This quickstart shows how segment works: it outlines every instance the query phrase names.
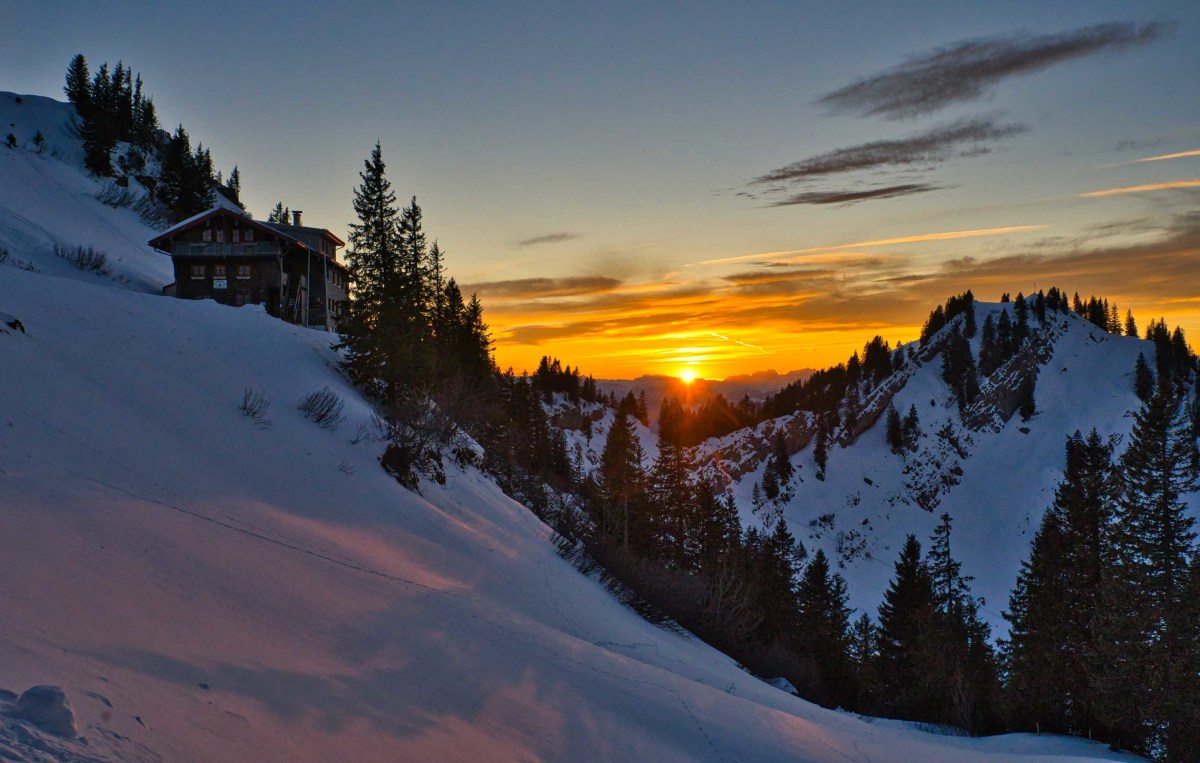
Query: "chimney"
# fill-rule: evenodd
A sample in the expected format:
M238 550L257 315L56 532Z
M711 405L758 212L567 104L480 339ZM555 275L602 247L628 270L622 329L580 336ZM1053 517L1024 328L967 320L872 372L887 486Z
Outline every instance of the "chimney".
M301 226L301 221L302 211L298 210L292 210L292 217L293 219L292 224L297 227Z

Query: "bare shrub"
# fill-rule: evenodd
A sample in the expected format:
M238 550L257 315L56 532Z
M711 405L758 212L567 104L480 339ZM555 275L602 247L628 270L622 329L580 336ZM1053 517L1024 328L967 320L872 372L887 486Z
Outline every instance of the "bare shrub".
M96 195L97 200L106 205L115 208L126 208L133 207L137 200L136 195L129 189L120 187L115 183L109 181Z
M415 393L407 396L388 411L389 444L381 459L381 465L403 485L412 490L417 490L420 475L444 485L446 478L441 459L441 449L451 442L457 430L457 425L427 394Z
M55 245L54 250L56 255L66 260L79 270L105 276L109 275L110 271L106 254L89 246L62 247Z
M387 441L390 437L390 428L386 420L374 412L367 421L360 422L354 437L350 442L353 446L365 442L380 442Z
M270 403L261 392L251 387L247 387L244 392L243 399L239 407L242 414L253 420L257 426L265 428L270 425L270 421L265 417L270 407Z
M344 420L343 411L343 402L340 397L327 386L316 392L312 393L301 399L297 406L304 416L325 429L333 430Z

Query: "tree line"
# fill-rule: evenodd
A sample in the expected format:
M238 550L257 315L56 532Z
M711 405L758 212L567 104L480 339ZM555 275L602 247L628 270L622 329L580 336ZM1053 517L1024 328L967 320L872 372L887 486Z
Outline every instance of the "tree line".
M761 526L743 527L734 498L693 462L694 412L668 398L659 414L659 454L648 460L634 422L649 423L643 398L606 396L578 369L546 356L532 375L496 368L479 298L464 300L454 280L445 276L444 252L426 236L417 199L398 206L377 144L359 177L348 259L356 287L343 337L347 371L378 400L390 430L384 465L410 487L423 475L436 477L441 454L459 426L482 446L482 465L504 488L555 528L572 558L598 564L633 593L650 617L685 627L762 676L786 676L801 696L824 705L908 720L952 724L976 733L1028 729L1085 734L1168 761L1195 759L1196 678L1200 663L1200 558L1182 497L1196 488L1198 404L1186 404L1180 390L1194 389L1195 357L1171 361L1171 374L1155 374L1155 390L1137 417L1129 445L1114 463L1114 444L1094 433L1069 439L1063 478L1009 602L1010 635L997 649L952 546L952 518L943 514L926 548L910 535L895 562L893 577L875 614L850 611L845 580L822 550L811 553L794 537L781 511L763 511ZM877 337L847 362L790 388L788 406L809 406L827 431L845 419L848 398L875 388L912 357L917 348L892 347ZM981 339L1000 368L1033 335L1028 316L1072 309L1062 292L1053 290L1011 302L1013 318L983 322ZM546 404L559 396L588 415L608 409L611 420L595 469L587 470ZM960 335L942 348L943 373L978 367L965 340L974 300L966 293L930 317ZM763 475L763 506L791 495L797 480L785 442L777 435ZM904 416L893 409L887 417L888 441L898 452L911 447L920 426L914 409Z
M84 54L76 54L68 65L64 90L80 119L79 129L85 155L85 166L95 176L116 178L118 184L127 185L130 176L136 177L166 209L172 221L181 220L213 207L218 193L240 206L241 177L238 168L234 167L226 180L216 171L209 151L198 143L193 150L190 137L181 124L170 134L160 128L153 99L145 94L141 77L121 62L111 69L106 61L92 76ZM148 165L156 159L160 168L157 176L148 175Z

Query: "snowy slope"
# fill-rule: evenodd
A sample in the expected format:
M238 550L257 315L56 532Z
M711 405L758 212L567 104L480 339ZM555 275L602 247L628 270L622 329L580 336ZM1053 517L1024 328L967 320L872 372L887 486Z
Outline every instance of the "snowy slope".
M65 277L94 281L100 276L78 271L54 252L55 245L63 248L92 247L108 257L111 281L132 289L157 293L174 278L170 258L151 249L146 242L156 234L130 207L113 208L98 200L102 194L124 192L133 200L146 194L134 179L127 189L117 188L111 179L92 178L83 170L83 152L78 139L74 107L45 97L0 92L0 136L11 133L19 140L17 148L0 147L0 248L9 252L9 265L18 264ZM39 151L32 140L38 131L45 137L45 146Z
M144 248L147 231L130 212L92 204L96 185L71 163L21 150L0 155L0 244L13 250L0 273L0 711L23 689L36 684L62 685L74 706L82 740L59 740L0 713L0 757L16 761L537 760L1070 761L1123 759L1085 741L1017 735L976 740L928 735L907 724L866 720L816 707L761 682L700 642L649 626L555 554L549 530L477 472L452 473L447 486L423 485L424 497L399 488L376 464L383 444L358 435L371 410L338 373L329 335L277 322L258 310L157 297L166 259ZM109 279L62 268L46 246L65 230L73 240L107 249L115 264ZM319 428L295 410L298 399L327 385L345 399L345 421L333 432ZM238 411L246 387L259 390L272 404L264 427ZM16 257L33 263L41 273L14 267Z
M1019 416L975 430L963 424L952 395L941 378L941 362L936 356L916 367L892 400L902 414L917 406L922 432L918 453L893 454L886 443L884 417L847 447L830 447L825 481L817 480L812 443L792 457L800 479L794 485L794 497L782 509L793 533L811 552L819 547L839 562L849 584L852 607L874 614L894 570L894 563L906 535L914 532L925 547L942 511L954 518L952 549L967 575L975 576L974 592L985 599L984 614L1000 635L1007 629L1001 614L1041 518L1062 475L1066 437L1096 427L1101 435L1125 442L1140 403L1133 390L1132 372L1139 351L1153 363L1155 345L1148 341L1109 334L1074 315L1050 315L1053 353L1039 371L1035 395L1037 414L1026 423ZM750 512L752 484L762 479L764 467L760 462L735 488L745 523L762 521ZM976 303L976 321L980 326L989 313L996 319L1004 305ZM936 496L929 512L914 501L914 494L928 488ZM954 445L938 434L949 425ZM1200 513L1200 496L1192 495L1192 510ZM979 337L971 342L977 358ZM767 422L765 429L788 422Z
M16 691L37 683L57 683L73 697L91 753L116 759L225 760L573 759L736 760L977 760L992 753L1040 760L1105 759L1102 748L1073 740L949 739L817 708L752 678L711 648L645 624L555 555L548 529L477 473L453 474L446 489L427 484L424 499L399 488L376 464L381 444L351 439L370 411L336 372L328 335L283 324L257 310L175 300L5 268L0 271L0 310L19 318L28 332L0 334L0 644L0 687ZM294 410L299 397L328 384L346 399L346 421L335 431L321 430ZM249 385L273 402L265 429L240 414L237 406Z

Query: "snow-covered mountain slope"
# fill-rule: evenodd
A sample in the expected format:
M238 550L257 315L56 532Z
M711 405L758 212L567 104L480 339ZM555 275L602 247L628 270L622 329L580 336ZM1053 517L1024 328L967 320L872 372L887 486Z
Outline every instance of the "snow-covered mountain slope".
M7 155L0 148L0 215L12 254L0 271L0 690L0 757L16 761L535 760L1073 761L1125 759L1087 741L1019 735L980 739L934 736L906 724L866 720L816 707L759 681L701 642L648 625L556 555L548 529L476 471L452 472L447 486L423 485L424 497L405 491L377 466L382 444L369 437L370 406L338 374L329 336L272 320L259 310L171 299L120 286L129 282L155 292L156 255L138 247L146 237L125 212L102 207L84 215L92 182L68 161ZM14 693L42 683L63 687L77 714L80 739L59 739L5 714ZM37 237L57 235L56 220L114 258L114 278L54 269ZM334 430L318 428L295 408L300 397L328 386L345 401L345 420ZM248 387L272 403L261 422L243 415L238 408ZM41 273L13 267L30 256Z
M791 488L794 495L779 508L793 533L811 551L822 547L848 580L852 606L873 614L894 571L893 564L906 535L914 532L925 546L942 511L954 518L952 550L974 582L974 592L985 599L984 614L1001 635L1007 628L1001 615L1041 518L1062 476L1066 438L1078 431L1085 434L1092 428L1123 443L1132 427L1132 412L1140 407L1131 378L1138 353L1154 361L1153 342L1110 334L1074 314L1050 314L1044 327L1032 318L1033 334L1025 360L1039 363L1036 387L1036 413L1028 422L1015 414L1005 422L990 403L1016 385L1019 376L1000 371L982 385L982 402L961 416L953 395L941 378L942 363L937 352L918 353L863 403L883 411L889 398L902 415L915 405L921 423L918 450L894 455L887 443L884 415L851 442L829 447L825 480L817 479L810 413L784 418L704 444L704 452L746 457L726 469L739 478L734 487L745 523L761 524L764 518L752 512L751 489L762 478L773 432L779 426L805 445L792 459L798 469ZM1012 317L1012 305L976 303L976 323L1007 309ZM1200 511L1200 496L1192 496L1192 511ZM978 357L979 336L972 340L972 352Z
M259 311L175 300L5 268L0 271L0 310L18 318L26 330L0 334L0 623L0 686L17 691L34 684L61 684L73 699L91 755L104 759L243 760L553 759L758 760L969 760L1014 756L1105 757L1100 747L1069 740L949 739L817 708L760 682L702 643L648 626L555 554L548 529L476 472L453 473L446 488L426 484L423 498L402 489L376 465L380 443L353 439L371 411L336 372L328 335L277 322ZM319 428L295 410L297 399L327 385L344 398L346 421L334 432ZM248 386L272 401L265 428L240 413L239 405Z

